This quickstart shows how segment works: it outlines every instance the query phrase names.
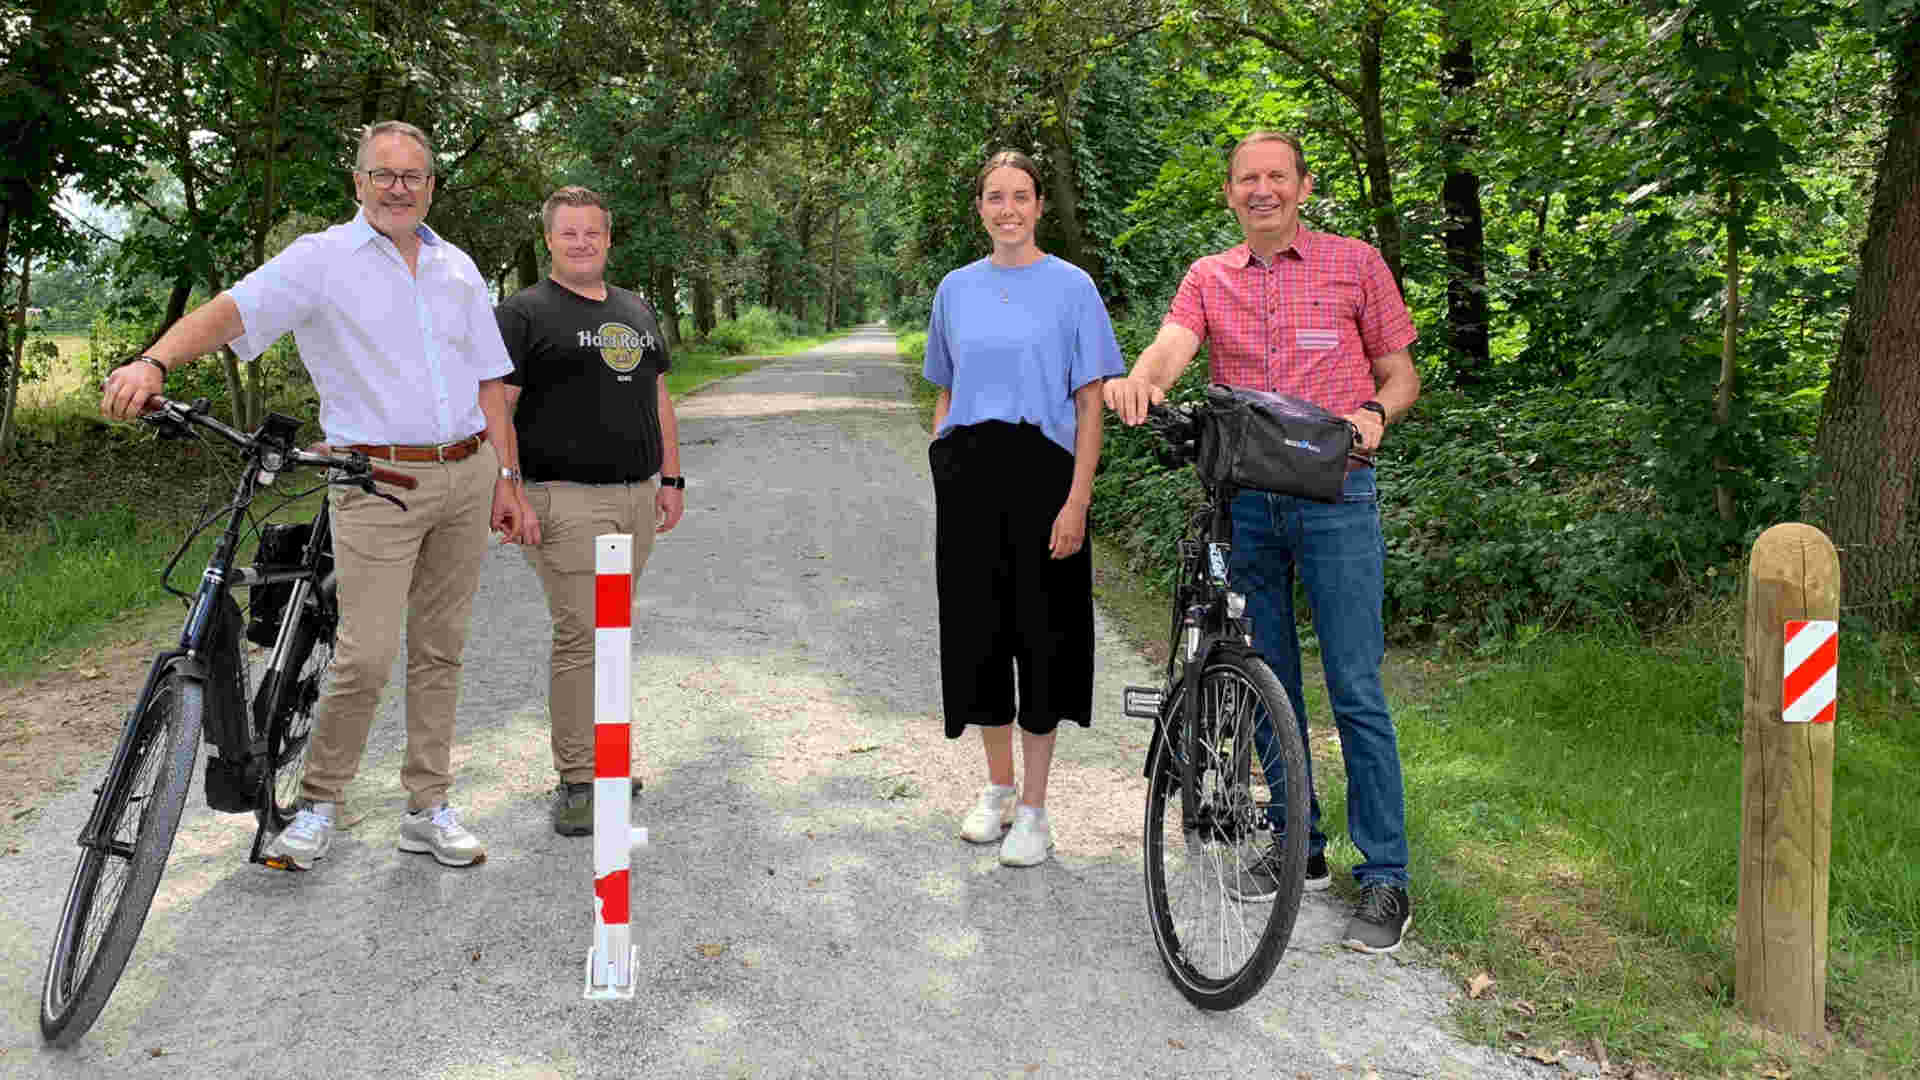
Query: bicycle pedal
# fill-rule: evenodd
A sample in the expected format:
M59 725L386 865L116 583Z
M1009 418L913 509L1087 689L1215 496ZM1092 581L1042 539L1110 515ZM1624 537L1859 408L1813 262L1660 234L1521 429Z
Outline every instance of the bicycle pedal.
M285 856L278 855L264 857L261 861L264 866L277 870L293 872L305 872L303 868Z
M1161 713L1164 695L1160 688L1128 685L1123 690L1123 714L1129 718L1151 720L1157 720Z

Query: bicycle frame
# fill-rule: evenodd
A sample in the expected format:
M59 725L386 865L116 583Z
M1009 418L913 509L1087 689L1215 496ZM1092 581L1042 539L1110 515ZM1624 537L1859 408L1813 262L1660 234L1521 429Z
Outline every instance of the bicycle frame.
M255 718L242 686L211 686L217 666L213 651L222 645L213 639L214 623L234 586L254 587L289 582L293 585L258 686L271 689L275 697L287 673L297 627L313 591L332 588L333 573L320 574L321 559L331 541L331 507L323 498L297 565L284 567L235 567L252 503L290 464L348 465L410 488L411 479L368 467L363 457L342 458L301 452L291 448L298 421L270 415L259 436L250 436L204 414L205 402L196 402L182 410L177 403L161 403L167 417L184 432L189 422L207 427L245 451L245 464L225 511L227 519L195 589L175 647L157 655L129 714L106 776L119 777L133 742L130 736L164 672L174 667L209 689L209 708L213 694L231 695L222 705L245 720L247 745L219 746L211 729L203 729L202 739L222 753L245 759L266 753L267 726L278 700L267 702L266 714ZM81 847L100 849L113 846L101 808L112 800L98 800L77 840ZM257 826L248 860L264 863L265 826Z

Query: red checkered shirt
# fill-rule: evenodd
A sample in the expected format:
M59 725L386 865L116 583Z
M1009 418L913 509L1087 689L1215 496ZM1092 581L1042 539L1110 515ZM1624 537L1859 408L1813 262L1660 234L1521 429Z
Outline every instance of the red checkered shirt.
M1365 242L1300 227L1292 244L1263 265L1246 244L1194 261L1174 297L1166 319L1196 333L1208 347L1212 381L1306 399L1341 416L1352 412L1377 392L1371 360L1409 347L1417 338L1409 312L1381 255Z

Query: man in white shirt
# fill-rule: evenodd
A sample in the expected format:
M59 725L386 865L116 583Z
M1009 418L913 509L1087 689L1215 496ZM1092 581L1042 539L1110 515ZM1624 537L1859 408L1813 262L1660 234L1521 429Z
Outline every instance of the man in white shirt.
M417 479L405 509L350 487L330 490L340 613L332 675L317 712L297 817L267 850L280 864L308 870L329 848L346 786L358 770L378 701L406 630L406 752L400 775L410 801L400 827L399 850L431 855L444 866L467 866L485 859L484 848L446 803L461 660L490 524L512 540L537 541L539 533L519 486L518 457L501 378L512 371L483 280L471 258L422 224L435 190L431 144L420 128L392 120L362 130L353 177L360 210L353 221L302 237L236 285L181 319L142 356L110 373L102 410L114 418L133 418L162 387L166 371L229 343L242 358L254 357L291 331L321 399L321 424L330 445L357 449Z

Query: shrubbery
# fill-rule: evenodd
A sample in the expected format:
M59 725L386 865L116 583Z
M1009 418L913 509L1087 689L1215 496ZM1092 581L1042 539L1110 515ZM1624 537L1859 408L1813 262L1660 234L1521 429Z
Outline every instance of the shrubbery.
M817 331L793 316L756 305L750 308L737 319L719 321L705 341L729 355L741 355L769 349L788 339L808 336Z
M1471 644L1507 639L1534 627L1617 622L1649 627L1668 621L1704 599L1737 591L1742 545L1772 520L1730 526L1719 521L1710 503L1693 508L1663 505L1645 476L1645 463L1627 434L1639 427L1629 406L1549 388L1476 403L1449 392L1429 393L1389 437L1380 478L1383 523L1389 554L1386 603L1390 634L1398 639L1443 638ZM1153 436L1145 429L1126 429L1110 417L1093 509L1096 527L1128 550L1135 568L1158 588L1171 580L1174 544L1201 495L1190 471L1169 472L1156 460ZM1203 390L1203 364L1194 364L1174 389L1174 400L1191 400Z

